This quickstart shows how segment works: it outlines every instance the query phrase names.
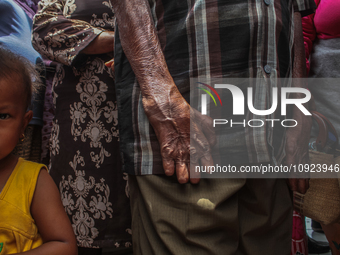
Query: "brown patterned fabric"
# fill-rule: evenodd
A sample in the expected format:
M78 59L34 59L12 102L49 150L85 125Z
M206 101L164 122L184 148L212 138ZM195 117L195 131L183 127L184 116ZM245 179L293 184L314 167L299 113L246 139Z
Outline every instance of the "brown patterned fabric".
M59 188L62 201L66 211L69 216L80 247L96 248L113 247L121 248L131 246L130 213L127 182L127 175L123 175L118 142L119 137L116 99L112 71L103 64L112 58L112 54L94 55L83 55L79 53L104 30L114 31L114 17L108 1L78 0L64 1L44 0L39 2L39 10L34 19L33 45L43 55L49 59L59 63L56 70L52 86L53 103L55 108L55 115L51 132L50 147L51 158L50 173Z

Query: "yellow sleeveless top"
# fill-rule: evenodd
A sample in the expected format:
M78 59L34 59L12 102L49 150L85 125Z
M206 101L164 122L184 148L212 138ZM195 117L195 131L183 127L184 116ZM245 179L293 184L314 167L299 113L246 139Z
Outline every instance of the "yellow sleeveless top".
M27 161L21 158L20 157L16 166L0 194L0 255L17 253L27 251L35 248L39 246L43 243L30 212L30 208L34 193L37 181L41 168L45 167L44 165Z

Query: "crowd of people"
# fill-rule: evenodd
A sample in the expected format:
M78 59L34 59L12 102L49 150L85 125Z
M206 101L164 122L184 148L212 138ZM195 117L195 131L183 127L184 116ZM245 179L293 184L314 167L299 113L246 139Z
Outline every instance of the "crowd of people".
M289 109L290 118L298 120L296 126L287 128L265 121L260 127L246 126L215 130L213 117L201 113L190 104L192 89L200 81L211 84L217 79L248 79L246 87L239 87L240 92L252 88L254 109L267 110L273 103L273 91L283 87L307 88L307 83L295 82L290 78L306 78L308 74L334 78L339 77L337 55L340 32L337 26L340 11L331 7L331 0L244 0L230 1L208 0L110 0L106 1L86 0L0 0L0 254L55 255L136 254L150 255L183 254L208 255L217 254L270 254L295 255L301 252L292 253L293 209L292 192L307 193L308 178L296 176L284 178L208 178L194 171L197 166L211 166L215 164L231 164L239 170L242 166L307 164L312 123L311 116L305 115L297 104ZM333 255L340 254L340 226L336 223L331 226L322 226L330 243ZM322 112L322 103L339 88L327 92L321 88L309 88ZM222 93L221 108L227 119L233 117L231 94ZM261 117L247 110L242 118L248 121ZM276 109L269 118L284 121L280 109ZM300 94L292 93L291 98L299 100ZM328 21L330 10L336 12ZM215 150L224 152L216 158ZM334 30L329 31L329 24L333 24Z

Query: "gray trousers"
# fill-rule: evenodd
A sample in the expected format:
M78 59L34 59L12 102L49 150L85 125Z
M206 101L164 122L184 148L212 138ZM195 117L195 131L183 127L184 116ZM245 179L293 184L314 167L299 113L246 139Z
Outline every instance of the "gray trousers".
M166 255L170 254L217 255L239 254L262 255L272 254L279 255L289 255L291 250L292 218L292 203L290 193L285 180L281 179L202 179L198 185L187 184L183 185L177 183L176 177L168 177L160 175L134 176L129 175L132 215L132 226L134 255Z

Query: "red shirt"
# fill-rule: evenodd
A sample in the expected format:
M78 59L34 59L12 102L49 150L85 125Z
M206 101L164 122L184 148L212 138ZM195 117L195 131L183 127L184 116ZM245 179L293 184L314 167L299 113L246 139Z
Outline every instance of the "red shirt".
M315 0L317 7L316 12L308 16L302 18L302 22L305 48L306 56L307 74L310 68L308 59L313 47L313 42L317 36L319 39L323 39L340 38L340 0Z

